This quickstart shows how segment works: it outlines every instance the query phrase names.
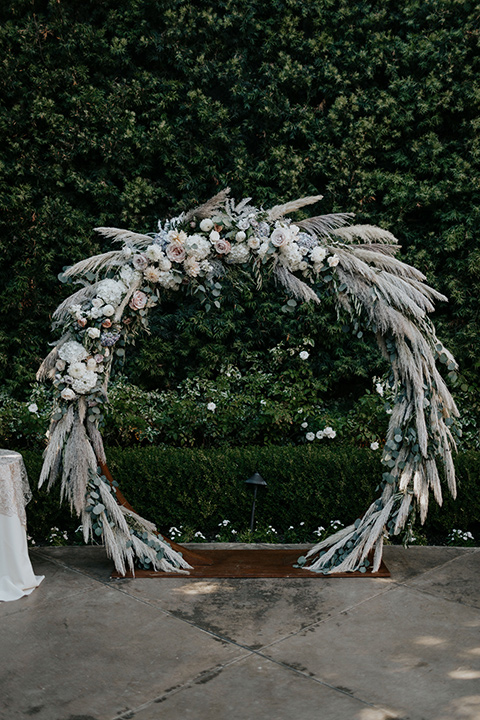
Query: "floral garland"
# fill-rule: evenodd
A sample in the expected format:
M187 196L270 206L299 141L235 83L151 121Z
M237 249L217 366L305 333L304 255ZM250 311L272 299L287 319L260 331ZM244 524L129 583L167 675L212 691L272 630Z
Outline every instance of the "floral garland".
M457 409L434 362L437 358L453 372L457 364L438 340L427 318L433 299L446 299L425 284L423 274L393 257L399 247L390 232L373 227L348 225L353 215L342 213L312 217L295 223L284 216L322 199L317 195L263 210L251 206L249 197L236 205L225 190L211 199L208 203L170 220L159 222L157 233L145 235L115 228L96 228L102 235L122 244L122 248L83 260L64 272L65 279L77 278L84 286L61 304L54 314L54 326L62 328L62 336L41 367L37 378L53 380L56 400L40 481L52 484L60 473L62 480L62 494L82 518L85 537L101 536L120 574L137 564L167 571L188 570L188 564L156 532L153 525L114 501L104 470L106 461L99 429L114 357L123 357L127 345L166 290L185 290L199 299L207 308L221 307L222 279L231 264L252 268L258 286L269 272L292 298L288 302L295 307L297 300L318 302L325 292L336 297L338 308L351 314L354 331L361 335L360 325L375 332L381 348L392 364L392 383L396 389L396 405L392 415L383 460L387 467L380 487L382 494L360 521L323 542L298 562L320 572L366 569L370 552L375 551L373 570L379 567L385 525L395 534L403 528L417 505L425 519L430 487L441 504L441 490L435 459L439 454L445 466L450 491L456 494L451 450L454 444L451 428Z

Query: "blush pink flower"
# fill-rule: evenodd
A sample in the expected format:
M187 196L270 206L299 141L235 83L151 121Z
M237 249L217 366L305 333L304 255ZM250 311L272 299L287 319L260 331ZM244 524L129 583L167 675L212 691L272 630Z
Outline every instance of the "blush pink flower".
M216 252L220 254L228 254L231 250L231 245L229 241L221 238L215 242L214 245Z
M129 307L134 310L139 310L144 308L147 303L148 298L146 294L141 291L136 291L132 296L129 303Z
M137 254L133 256L133 258L132 263L135 268L136 269L141 271L145 269L148 265L148 258L141 254Z
M166 249L166 254L169 260L179 263L184 261L186 254L183 245L177 242L171 242Z

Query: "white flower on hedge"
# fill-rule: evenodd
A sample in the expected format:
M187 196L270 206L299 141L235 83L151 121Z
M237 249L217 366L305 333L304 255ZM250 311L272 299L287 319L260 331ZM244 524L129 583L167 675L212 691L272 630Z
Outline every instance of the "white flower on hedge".
M189 236L185 242L185 249L188 255L198 261L204 260L211 253L211 243L200 235L196 234L195 235Z
M63 400L67 401L71 401L75 399L77 397L74 391L70 388L64 388L61 393L60 395Z
M199 531L197 531L194 535L194 537L198 538L203 539L205 540L205 536Z
M308 351L304 351L306 350L302 351L299 354L300 359L305 360L307 360L309 356L309 355Z
M318 432L317 430L316 437L318 439L323 439L325 435L324 431L320 430Z
M70 365L68 369L68 373L72 379L77 379L82 378L85 374L87 370L87 365L82 362L75 362Z
M385 395L384 394L384 388L382 384L383 383L377 382L375 388L377 393L381 396Z
M235 240L238 242L243 242L246 238L246 233L242 230L241 230L236 233Z
M238 264L247 262L250 256L250 249L246 243L240 243L233 246L228 256L228 262L233 264L234 263Z
M207 405L207 409L212 412L215 412L217 406L216 403L212 402L209 402Z
M261 240L257 237L253 236L248 239L247 243L250 248L254 250L258 250L261 244Z
M338 255L336 254L332 254L334 255L329 256L327 260L328 265L331 267L336 267L339 263L340 259Z
M36 403L32 403L28 405L28 411L32 413L37 413L38 411L38 407Z
M333 439L336 437L336 432L332 427L328 426L323 430L323 435L328 438Z
M208 232L212 229L214 225L213 221L209 218L204 218L200 223L200 229L204 232Z
M119 304L127 289L123 282L110 279L106 279L99 282L96 289L97 297L101 298L104 302L115 306Z
M379 446L379 443L376 441L375 441L370 444L370 449L376 451L374 450L378 450Z
M308 427L308 422L303 422L301 425L302 428L305 429Z
M95 339L99 337L100 337L100 329L95 327L91 327L87 329L87 334L90 338Z
M88 354L87 350L81 344L76 341L72 340L65 343L61 346L58 352L59 357L67 363L69 364L80 361L86 358Z
M97 375L94 371L86 370L83 376L77 379L73 379L72 386L73 390L79 394L83 394L87 393L94 388L97 382Z
M315 440L315 434L313 432L309 432L305 434L307 435L305 436L308 441L312 441Z

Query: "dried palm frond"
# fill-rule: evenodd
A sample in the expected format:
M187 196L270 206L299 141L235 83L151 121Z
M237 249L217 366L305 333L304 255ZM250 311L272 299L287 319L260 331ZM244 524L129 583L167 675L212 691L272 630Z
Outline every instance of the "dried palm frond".
M336 234L337 229L341 228L348 224L355 214L351 213L334 213L308 218L295 223L300 229L321 238L325 237L331 239L333 234Z
M98 462L99 464L106 465L106 458L103 441L101 434L94 422L87 422L87 432Z
M342 227L334 231L335 237L345 243L354 243L359 239L364 242L383 243L397 245L398 241L393 234L388 231L378 227L369 225L352 225L350 226Z
M87 284L82 288L66 298L57 308L52 316L53 322L52 326L54 329L63 325L68 318L70 308L74 305L79 305L83 302L92 298L95 296L98 285L98 283L91 284Z
M362 260L390 273L416 280L422 283L426 279L424 274L412 266L401 261L391 255L389 251L394 250L399 246L385 245L352 245L349 250Z
M317 195L315 196L309 196L297 199L297 200L288 202L284 204L280 204L273 207L267 212L268 221L273 222L279 219L285 215L291 213L304 207L315 203L323 199L323 195Z
M48 379L52 379L55 375L55 365L58 358L58 351L71 337L70 332L66 332L59 340L55 345L55 346L45 358L37 371L36 378L38 382L42 382Z
M188 222L194 218L201 219L210 217L210 215L222 208L230 192L230 188L227 187L208 200L207 202L187 212L184 217L184 222Z
M84 275L90 272L98 272L101 270L112 267L117 267L123 264L125 259L123 251L109 251L109 252L87 258L77 263L64 271L63 275L66 277L73 277L79 275Z
M281 286L299 300L306 302L312 301L318 304L320 303L320 299L311 287L291 273L288 269L281 265L276 265L274 272L274 277Z
M144 234L138 233L123 229L110 227L98 227L94 230L105 237L112 238L114 242L121 242L135 249L144 249L153 243L152 237Z

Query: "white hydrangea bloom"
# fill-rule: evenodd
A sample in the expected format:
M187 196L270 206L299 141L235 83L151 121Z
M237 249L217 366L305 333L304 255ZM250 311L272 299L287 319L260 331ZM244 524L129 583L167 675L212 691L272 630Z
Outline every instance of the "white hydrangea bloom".
M107 303L112 305L117 306L120 302L127 289L123 282L110 279L105 279L100 282L97 287L97 296L102 299Z
M58 352L59 358L69 364L81 361L87 357L88 353L86 349L81 344L76 341L72 340L67 342L62 345Z
M327 253L326 249L322 246L318 245L312 249L310 256L312 262L316 265L323 263Z
M303 261L303 257L300 251L299 246L293 242L289 244L281 247L280 262L285 266L292 271L300 270L300 265Z
M250 253L250 249L246 243L238 243L237 245L233 245L231 251L228 256L228 263L244 263L248 261Z
M198 261L204 260L211 253L211 243L200 235L194 234L186 239L184 247L188 255Z

